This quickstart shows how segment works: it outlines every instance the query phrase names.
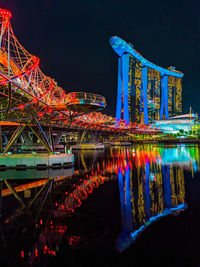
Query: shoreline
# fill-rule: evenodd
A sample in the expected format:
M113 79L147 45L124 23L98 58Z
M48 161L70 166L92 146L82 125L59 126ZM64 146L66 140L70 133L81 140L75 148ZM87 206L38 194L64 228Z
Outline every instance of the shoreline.
M153 143L151 144L156 143L154 144L159 143L165 143L169 144L171 143L175 144L178 143L176 144L181 143L200 143L200 139L189 139L173 140L166 139L164 140L141 140L129 141L129 142L134 144L141 143Z

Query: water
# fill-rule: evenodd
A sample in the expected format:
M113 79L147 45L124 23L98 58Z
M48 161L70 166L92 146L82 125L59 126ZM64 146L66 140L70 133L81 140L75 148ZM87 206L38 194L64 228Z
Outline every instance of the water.
M146 145L137 145L126 148L111 148L105 151L91 152L76 152L75 157L75 164L74 169L48 170L4 171L0 172L1 188L0 211L1 215L0 228L0 262L2 266L62 266L91 266L146 266L152 264L156 266L200 266L200 231L199 227L200 211L200 184L199 165L200 147L196 145L167 145L148 144Z

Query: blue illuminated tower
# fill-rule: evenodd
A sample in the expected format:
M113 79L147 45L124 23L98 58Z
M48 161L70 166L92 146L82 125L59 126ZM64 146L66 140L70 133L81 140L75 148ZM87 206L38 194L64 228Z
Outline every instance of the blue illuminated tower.
M126 42L120 38L115 36L110 38L110 43L112 47L119 56L118 63L118 79L117 98L116 117L118 120L123 119L128 123L133 122L149 124L151 121L161 119L168 119L168 118L182 113L182 81L183 73L177 71L174 67L170 67L167 69L160 67L145 59L140 53L135 50L131 44Z

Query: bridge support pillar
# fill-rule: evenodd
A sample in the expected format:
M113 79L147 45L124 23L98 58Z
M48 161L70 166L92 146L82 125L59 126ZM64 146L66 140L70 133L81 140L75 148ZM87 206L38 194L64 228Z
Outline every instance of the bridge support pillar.
M97 138L96 137L96 136L90 128L90 130L91 136L95 144L99 143L98 142Z
M93 132L91 129L85 129L82 134L83 135L79 136L79 140L81 140L77 143L80 144L82 144L84 139L85 138L87 133L90 133L91 139L93 140L94 144L97 144L99 140L98 134Z
M14 132L7 144L3 152L4 154L8 152L8 151L12 145L22 133L26 126L28 126L30 129L36 136L39 140L44 146L50 154L53 153L53 144L52 147L49 143L48 139L45 134L41 126L35 117L32 121L30 121L26 124L21 123ZM35 122L35 126L33 126L32 123ZM26 133L25 135L24 134L26 140L27 138ZM35 127L37 128L37 130L34 128Z
M87 130L85 130L82 132L82 136L81 134L79 144L83 144L82 143L87 132Z
M50 124L49 129L49 133L50 137L51 147L52 152L56 151L55 150L54 147L54 143L53 134L52 127Z
M37 126L38 131L34 131L36 130L32 127L32 124L31 126L29 121L28 125L29 127L39 140L45 147L51 155L53 152L53 150L50 144L49 143L48 139L45 134L39 122L36 117L34 117L34 121L36 124L36 128Z
M26 126L25 123L23 126L22 122L17 128L11 137L4 150L3 153L6 153L14 142L16 141L19 136L23 131Z
M60 141L62 136L62 132L58 132L54 140L54 144L57 145L58 145Z

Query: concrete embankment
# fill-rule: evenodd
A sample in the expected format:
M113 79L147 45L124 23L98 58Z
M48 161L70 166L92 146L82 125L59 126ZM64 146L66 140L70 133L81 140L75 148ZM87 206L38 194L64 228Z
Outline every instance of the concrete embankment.
M46 154L8 154L6 155L1 155L0 158L0 169L17 169L36 168L40 169L45 168L50 168L48 167L55 168L69 167L73 166L74 162L74 155L72 154L50 154L52 155Z

